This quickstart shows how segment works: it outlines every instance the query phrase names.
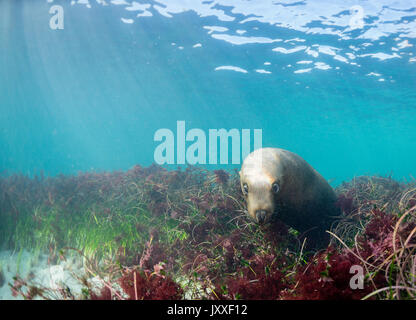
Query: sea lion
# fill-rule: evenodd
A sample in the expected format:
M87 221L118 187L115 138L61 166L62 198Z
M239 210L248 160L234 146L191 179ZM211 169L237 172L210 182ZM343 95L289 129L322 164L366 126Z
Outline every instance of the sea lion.
M262 148L250 153L245 159L241 168L240 175L241 188L246 200L248 215L259 224L265 224L277 218L298 231L302 234L302 238L307 237L310 244L314 247L325 245L330 238L326 232L334 221L334 217L339 214L336 204L336 195L333 189L325 179L300 156L287 150L276 148Z

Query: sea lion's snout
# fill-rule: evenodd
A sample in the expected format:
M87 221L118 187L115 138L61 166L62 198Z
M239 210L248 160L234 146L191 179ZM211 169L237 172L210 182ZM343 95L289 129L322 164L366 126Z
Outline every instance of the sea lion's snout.
M260 224L262 224L266 221L267 215L267 211L265 210L257 210L255 214L257 222Z
M275 205L274 194L270 190L270 184L251 184L249 187L246 183L242 183L242 190L246 200L247 206L247 212L250 218L257 223L261 224L265 224L270 221L272 215L275 210Z
M276 208L275 207L276 199L280 189L280 177L274 173L275 170L268 170L268 165L260 159L252 159L257 165L255 166L250 164L250 157L248 157L243 164L240 174L241 189L247 204L247 212L251 220L259 224L266 224L271 220Z

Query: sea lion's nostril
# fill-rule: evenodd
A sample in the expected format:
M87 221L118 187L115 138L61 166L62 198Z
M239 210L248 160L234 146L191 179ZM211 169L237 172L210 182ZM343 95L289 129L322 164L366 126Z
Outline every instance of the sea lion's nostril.
M264 210L257 210L256 213L256 218L258 223L263 223L265 221L266 215L266 211Z

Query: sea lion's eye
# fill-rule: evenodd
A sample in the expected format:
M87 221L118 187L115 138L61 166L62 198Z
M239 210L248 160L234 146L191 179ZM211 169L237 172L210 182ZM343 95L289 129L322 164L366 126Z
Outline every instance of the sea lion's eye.
M246 182L245 184L244 182L243 186L242 190L243 188L243 193L246 194L248 194L248 186Z
M271 189L273 193L278 193L279 189L280 189L278 183L274 182L276 183L273 183Z

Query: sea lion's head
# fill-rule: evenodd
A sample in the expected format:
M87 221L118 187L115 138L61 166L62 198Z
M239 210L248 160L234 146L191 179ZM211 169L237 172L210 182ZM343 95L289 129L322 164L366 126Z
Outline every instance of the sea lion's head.
M283 179L280 161L277 155L269 148L257 150L248 155L244 161L240 173L240 179L241 189L246 200L248 216L258 223L263 224L269 222L278 209L276 206L281 190Z

